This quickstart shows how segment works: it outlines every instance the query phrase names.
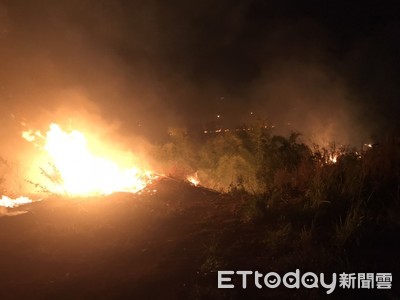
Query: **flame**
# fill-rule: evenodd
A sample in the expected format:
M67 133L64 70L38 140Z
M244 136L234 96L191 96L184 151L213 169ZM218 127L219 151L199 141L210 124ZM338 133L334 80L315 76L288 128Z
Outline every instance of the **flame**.
M9 198L11 197L5 196L3 195L0 200L0 207L14 208L15 207L33 202L32 200L27 197L22 196L15 199Z
M130 192L135 193L145 188L148 181L152 179L152 173L143 171L135 167L122 167L110 159L94 155L89 149L87 140L84 134L76 130L69 132L64 132L58 124L52 123L44 136L40 131L27 130L22 133L22 137L33 144L46 154L47 161L51 163L51 171L43 170L46 177L56 185L48 189L55 193L66 193L73 196L107 195L116 192Z
M195 186L198 186L200 182L197 176L197 173L193 174L195 175L191 175L187 177L187 180L192 184Z
M374 146L370 143L365 144L363 145L368 148L372 148Z
M329 156L329 158L328 163L333 164L335 164L336 163L338 158L338 154L336 153L331 153Z

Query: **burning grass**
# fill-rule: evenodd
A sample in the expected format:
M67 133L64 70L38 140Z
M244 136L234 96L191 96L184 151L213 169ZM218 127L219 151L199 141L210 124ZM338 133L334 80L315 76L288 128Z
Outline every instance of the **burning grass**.
M272 135L270 131L261 129L245 132L225 133L213 136L202 145L190 144L188 136L181 136L178 141L171 141L172 144L188 145L185 155L190 156L185 162L183 170L189 170L197 173L199 185L217 189L232 196L235 201L242 203L241 212L241 221L254 229L254 248L269 250L255 251L264 264L271 265L268 255L274 256L275 260L272 264L278 269L289 269L299 263L298 257L304 257L312 253L313 258L302 258L300 263L314 270L333 270L337 268L354 272L358 270L378 271L384 266L390 271L400 271L400 267L391 254L385 260L377 257L393 251L384 244L393 245L394 249L400 249L400 240L392 233L400 229L400 188L400 144L397 138L388 138L373 146L357 149L332 145L326 148L315 146L311 147L301 142L297 133L286 137ZM367 247L373 247L372 253L360 255ZM173 161L175 157L168 153L164 147L160 149L169 155L164 155ZM230 262L235 266L235 257ZM167 149L174 149L170 144Z
M209 137L203 144L197 144L186 135L173 136L171 142L159 148L159 156L164 167L162 171L183 178L187 178L199 185L247 199L246 219L268 219L269 211L282 208L289 209L296 207L299 211L310 210L314 216L310 223L329 222L332 230L344 244L364 223L383 222L387 216L397 212L400 204L399 184L400 180L400 149L398 139L389 138L376 145L361 149L352 149L348 147L338 147L334 144L327 148L315 146L311 147L301 142L300 135L294 133L287 137L272 135L271 130L261 127L257 130L230 132ZM177 171L176 166L181 166Z
M13 199L9 197L3 195L1 199L0 200L0 206L11 208L17 207L22 205L27 204L32 202L32 200L27 197L21 196L15 199Z
M388 139L363 151L333 146L327 149L311 147L301 142L299 135L274 136L267 129L216 134L201 144L191 140L188 136L173 136L170 142L155 149L155 155L159 160L159 172L182 180L160 180L142 191L157 189L157 193L121 194L70 201L45 201L38 203L35 214L18 217L28 225L20 225L28 247L33 246L32 265L38 267L42 262L48 274L41 273L42 279L35 279L35 270L31 270L27 278L40 283L56 278L55 288L35 286L36 291L49 295L70 286L80 286L80 295L71 292L71 298L85 295L89 297L102 295L135 296L142 298L164 296L165 290L171 291L170 298L224 299L257 298L288 298L287 290L261 294L257 291L217 291L215 273L218 269L275 271L279 273L299 267L314 272L398 272L400 268L397 256L400 249L400 241L397 233L400 228L400 148L397 139ZM13 218L2 218L3 236L7 238L9 245L17 245L14 235L8 233ZM305 290L293 291L292 298L319 298L318 292L307 294ZM387 297L396 297L399 291L394 286ZM50 271L55 261L63 272ZM9 272L18 283L18 270ZM4 251L12 254L12 246L7 246ZM161 289L151 289L154 284L160 285ZM161 274L163 270L168 270L168 275Z
M52 123L48 131L44 134L36 130L27 130L22 133L22 137L29 142L33 143L44 156L40 159L42 164L40 168L43 176L39 178L32 179L31 182L39 182L43 177L47 179L46 183L42 184L49 192L57 194L64 194L70 196L83 196L106 195L116 192L129 192L134 193L143 189L153 176L151 172L142 170L125 162L125 164L119 164L116 162L121 157L105 157L94 154L85 135L76 129L69 132L65 131L57 124ZM107 145L97 143L97 148L107 148ZM49 164L45 167L45 162ZM100 149L95 149L99 152Z

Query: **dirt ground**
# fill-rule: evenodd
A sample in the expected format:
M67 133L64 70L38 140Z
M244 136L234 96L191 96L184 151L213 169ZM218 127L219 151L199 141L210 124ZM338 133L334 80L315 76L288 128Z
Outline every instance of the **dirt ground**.
M16 216L0 218L0 299L149 299L175 299L196 298L196 283L200 277L206 276L202 266L209 256L217 234L225 228L234 228L231 223L237 222L235 207L229 199L207 190L193 187L185 183L168 180L162 180L141 194L115 194L109 197L85 199L48 199L13 210L28 210L28 213Z
M293 271L296 266L288 262L297 261L314 261L313 249L301 256L289 246L279 262L276 258L282 251L263 246L259 238L263 236L262 227L243 223L241 201L201 188L197 188L183 182L164 179L154 184L141 194L115 194L107 197L83 199L66 199L50 198L9 211L27 210L27 213L15 216L4 216L0 218L0 299L260 299L309 299L324 298L323 291L297 290L293 291L271 290L218 290L216 270L230 269L265 270L282 270ZM378 294L377 299L397 299L392 292Z

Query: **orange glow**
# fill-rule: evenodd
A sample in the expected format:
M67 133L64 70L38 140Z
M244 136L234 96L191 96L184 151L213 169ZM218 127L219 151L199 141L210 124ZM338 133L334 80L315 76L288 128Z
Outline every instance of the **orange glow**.
M195 186L198 186L200 182L197 176L197 173L193 174L195 175L191 175L187 177L187 180Z
M45 175L53 184L51 186L46 185L51 193L65 193L72 196L82 196L105 195L115 192L130 192L135 193L145 188L148 181L152 179L152 173L147 171L143 171L134 166L121 165L116 163L119 158L114 156L112 159L95 155L90 151L86 137L82 132L75 130L69 132L63 131L59 125L52 123L45 135L38 131L29 130L22 132L22 137L26 140L33 143L46 156L41 162L48 161L51 165L51 169L44 171ZM96 144L96 150L99 148L108 149L105 145Z
M338 154L332 153L334 154L330 154L329 156L329 160L328 162L332 164L336 163L337 162Z
M5 207L12 208L17 207L21 205L27 204L32 202L32 200L26 197L24 197L22 196L15 199L13 199L9 197L3 195L0 200L0 207Z

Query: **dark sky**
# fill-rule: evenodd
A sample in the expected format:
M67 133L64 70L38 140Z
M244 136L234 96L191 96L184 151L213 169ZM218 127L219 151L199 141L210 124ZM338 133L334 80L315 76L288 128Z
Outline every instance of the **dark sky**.
M61 111L67 119L69 112L80 111L98 116L111 123L117 123L119 130L125 134L141 133L154 138L165 133L168 126L186 126L199 129L215 120L217 113L222 116L218 122L223 126L234 126L258 117L268 120L281 127L287 126L311 135L348 142L356 138L365 139L399 128L400 96L400 12L394 1L224 1L128 1L78 0L50 1L0 1L0 85L1 111L3 122L12 114L33 123L59 117Z

